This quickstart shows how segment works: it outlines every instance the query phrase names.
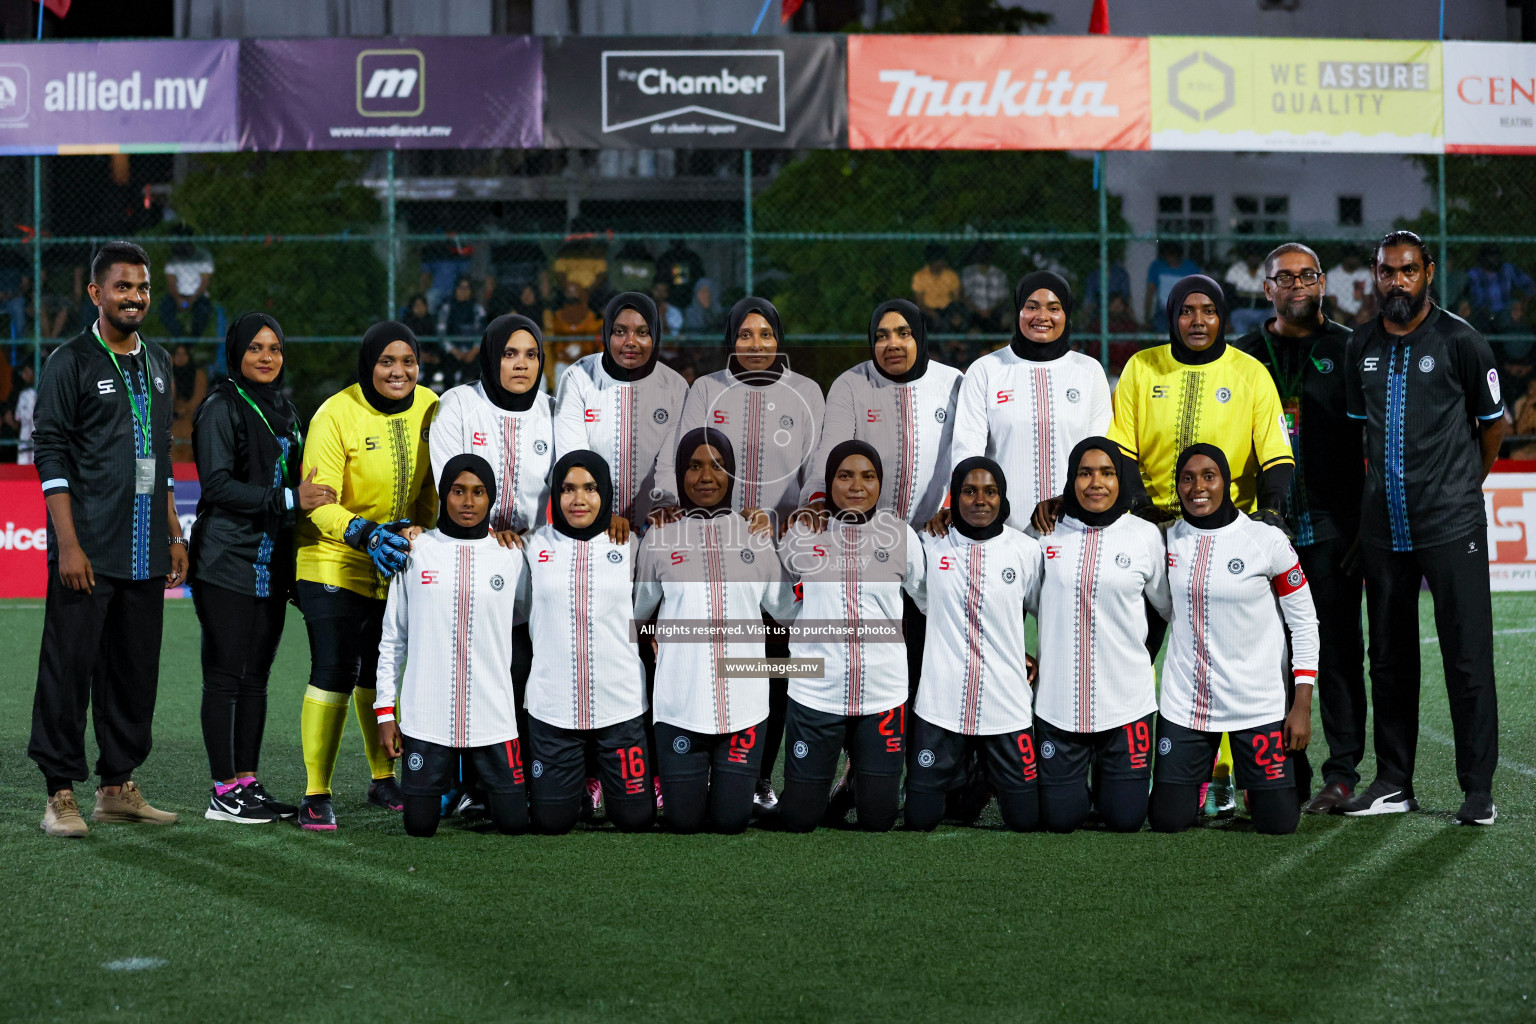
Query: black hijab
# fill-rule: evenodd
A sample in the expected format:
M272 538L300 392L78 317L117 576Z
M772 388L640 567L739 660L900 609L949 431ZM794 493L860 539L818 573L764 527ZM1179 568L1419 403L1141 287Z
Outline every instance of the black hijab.
M1166 310L1173 356L1179 362L1186 365L1200 365L1212 363L1223 354L1226 347L1225 336L1229 315L1222 286L1211 277L1196 274L1182 278L1172 288L1166 306ZM1189 295L1195 293L1206 294L1216 308L1219 319L1214 341L1205 349L1199 352L1190 349L1181 338L1178 321L1180 309Z
M776 382L782 375L788 363L783 352L785 341L781 318L775 307L768 300L754 296L747 296L736 303L728 313L725 342L728 368L732 375L743 383L753 386L765 386ZM737 334L748 315L758 313L766 319L773 332L777 347L775 358L768 368L760 371L749 371L743 368L735 354Z
M874 508L866 512L858 512L839 508L834 501L832 485L838 470L847 458L861 455L868 459L873 466L883 491L883 464L877 451L869 444L860 440L848 440L838 444L831 450L825 467L826 503L830 510L832 517L851 524L866 523L878 507L878 497Z
M488 324L482 336L478 357L481 385L492 404L505 411L522 412L531 408L539 393L538 382L523 394L515 394L507 390L500 382L500 368L505 348L513 333L523 329L532 335L538 347L538 373L542 377L545 361L541 328L525 315L509 314L495 318Z
M1007 498L1007 482L1001 467L994 461L983 456L973 456L959 462L952 472L950 490L952 510L951 526L972 541L985 541L1001 534L1011 513L1011 507ZM998 514L990 525L983 527L975 527L966 522L958 509L958 502L965 478L972 470L982 469L991 473L997 484L1000 500Z
M882 303L875 308L870 320L869 337L871 360L873 366L880 375L896 383L908 383L921 378L926 371L929 359L925 321L915 303L902 299L893 299ZM876 332L883 317L890 312L898 313L904 318L911 329L916 346L916 356L911 367L904 375L893 375L886 372L875 357Z
M413 331L405 325L397 321L383 321L370 327L363 336L358 363L358 381L364 397L370 406L387 416L409 411L414 401L415 389L397 401L387 400L375 387L373 381L373 371L384 349L396 341L404 341L420 361L420 345Z
M1221 493L1222 503L1216 510L1204 516L1197 517L1183 510L1184 521L1199 529L1212 530L1228 525L1237 519L1238 513L1230 492L1231 474L1226 456L1219 447L1206 443L1196 443L1187 447L1180 453L1176 465L1175 478L1176 482L1189 460L1196 455L1205 455L1215 463L1225 483Z
M496 502L497 490L494 472L486 460L477 454L465 453L450 458L446 464L438 483L439 507L436 528L446 536L459 540L474 540L488 536L487 522ZM467 471L471 473L481 481L487 491L488 501L486 516L470 527L461 526L453 521L448 512L449 493L451 486L460 474Z
M276 319L264 313L250 312L237 317L227 330L225 340L225 357L228 375L210 387L203 403L220 392L225 395L244 423L247 442L247 482L270 485L272 468L279 460L282 450L277 438L288 437L290 442L289 477L285 484L296 482L300 461L298 448L300 439L296 427L297 410L281 391L286 369L280 370L271 383L259 383L244 377L241 371L243 357L251 341L262 328L270 328L282 343L285 336Z
M612 518L613 491L608 463L599 455L591 450L575 450L564 455L556 462L552 475L551 523L557 532L577 540L586 541L607 532ZM561 504L561 494L566 477L572 469L577 467L584 468L594 479L603 503L591 525L581 528L573 527L565 517Z
M606 373L615 380L623 382L639 381L654 372L661 342L661 325L658 310L653 300L642 293L630 291L617 294L607 304L604 312L601 363ZM610 352L611 338L616 318L625 309L632 309L641 315L648 327L653 345L647 362L634 369L626 369L615 361Z
M1104 436L1090 436L1079 442L1069 455L1063 501L1062 514L1073 518L1091 528L1101 528L1109 526L1129 510L1133 488L1128 478L1128 474L1139 471L1118 445ZM1082 459L1090 450L1098 450L1109 456L1116 472L1118 487L1116 498L1110 507L1101 512L1091 512L1081 505L1075 490L1075 481Z
M1074 309L1074 300L1069 283L1059 275L1049 271L1034 271L1020 279L1014 293L1014 314L1013 337L1010 344L1015 353L1026 360L1040 362L1055 360L1066 354L1070 349L1071 319ZM1036 291L1043 288L1052 291L1061 302L1065 317L1062 334L1053 342L1037 343L1024 337L1017 321L1027 299Z
M679 482L679 498L684 514L702 518L710 518L731 513L735 478L735 462L733 448L725 435L714 428L694 428L684 434L678 444L676 454L676 465ZM719 454L721 464L727 475L727 484L722 497L713 506L700 506L688 496L682 482L683 476L693 455L698 448L705 445L713 447Z

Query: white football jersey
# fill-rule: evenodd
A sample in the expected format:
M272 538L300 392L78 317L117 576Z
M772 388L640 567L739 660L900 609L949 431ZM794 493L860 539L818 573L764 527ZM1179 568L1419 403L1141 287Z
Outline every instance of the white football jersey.
M398 719L400 729L412 738L457 748L489 746L517 737L511 666L513 626L524 619L515 597L526 583L527 569L522 551L503 547L490 535L470 541L453 539L431 529L413 541L406 565L390 582L377 667L375 710L380 721Z
M555 401L554 443L556 459L570 451L585 449L595 451L607 461L614 489L613 514L627 519L634 524L642 524L655 502L653 492L674 486L657 475L657 459L661 455L672 461L678 421L688 387L680 374L658 361L649 375L635 382L616 381L603 369L601 352L581 357L560 376Z
M1036 362L1025 360L1007 346L975 361L966 372L959 394L949 470L967 457L986 456L997 462L1007 476L1011 510L1008 525L1024 530L1040 500L1061 495L1066 482L1066 461L1075 445L1085 437L1104 434L1112 422L1110 387L1100 362L1073 350L1052 361Z
M903 615L902 591L906 591L920 607L924 601L925 563L922 545L912 528L885 510L876 510L867 523L854 525L829 517L824 531L816 534L799 522L790 528L780 547L780 559L790 577L800 582L802 598L797 625L843 628L900 626ZM825 659L822 678L790 677L788 695L806 707L836 715L858 716L879 713L905 703L909 691L905 642L842 638L819 640L798 638L791 634L790 657Z
M1027 597L1038 589L1038 554L1033 539L1007 526L998 536L975 542L952 528L944 538L922 535L927 567L926 594L927 632L915 712L925 721L954 732L970 735L994 735L1022 730L1032 725L1031 692L1025 660L1025 610Z
M456 386L443 394L428 440L434 480L439 480L448 460L460 454L478 454L490 464L496 476L497 500L489 518L491 529L525 532L547 523L550 492L549 476L554 462L553 401L547 394L538 394L529 410L516 413L499 408L488 399L480 382Z
M1070 732L1093 733L1117 728L1157 710L1154 667L1147 649L1146 599L1166 618L1170 612L1166 575L1166 553L1161 533L1155 525L1130 515L1123 515L1105 528L1092 528L1069 516L1062 516L1053 532L1033 542L1042 573L1038 596L1030 603L1039 625L1038 675L1035 714L1056 727Z
M772 511L777 527L797 508L806 474L814 471L809 462L818 439L826 406L818 383L787 368L775 382L762 386L742 383L727 368L697 379L689 390L676 436L679 440L690 430L705 426L723 433L733 447L735 463L734 509L759 508ZM658 460L658 479L668 491L667 503L676 504L680 478L675 465L675 442Z
M1163 672L1159 713L1163 718L1190 729L1208 732L1234 732L1277 721L1285 716L1286 627L1291 631L1291 669L1298 685L1315 682L1319 649L1317 620L1308 585L1295 551L1280 530L1240 514L1234 522L1214 530L1201 530L1182 520L1170 527L1167 538L1168 579L1173 611Z
M528 714L544 723L566 729L599 729L643 715L647 707L644 669L630 631L633 612L633 568L639 540L634 534L626 545L615 545L604 533L587 541L572 539L548 525L535 532L524 544L530 590L529 627L534 654L525 699Z
M880 455L885 475L877 507L891 510L899 518L917 527L926 523L944 504L952 468L949 453L962 374L953 367L930 360L922 377L908 383L896 383L881 375L869 360L841 374L829 389L820 440L808 464L801 504L825 498L825 464L834 446L853 438L869 443Z
M793 616L796 606L793 583L785 576L771 538L752 533L746 520L734 513L712 518L687 517L648 531L640 547L635 600L635 621L643 622L658 614L658 624L670 621L760 623L764 611L783 623ZM768 678L728 678L718 672L721 658L764 658L763 641L727 642L722 636L705 641L660 638L653 696L653 719L699 733L727 734L764 721L768 714Z

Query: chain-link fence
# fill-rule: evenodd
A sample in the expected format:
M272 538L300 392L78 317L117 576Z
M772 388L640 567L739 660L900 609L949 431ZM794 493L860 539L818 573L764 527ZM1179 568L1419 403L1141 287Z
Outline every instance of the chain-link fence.
M173 347L181 458L189 458L190 415L211 377L224 372L221 340L228 320L251 308L275 314L289 336L289 384L304 415L351 378L356 341L371 321L402 318L426 341L424 378L439 391L471 376L481 327L496 314L521 311L544 323L551 374L597 345L602 304L616 290L646 290L664 304L663 358L689 376L722 366L724 312L744 293L767 295L783 312L792 364L826 384L864 355L867 312L884 298L916 295L929 316L937 356L962 368L1011 334L1013 282L1033 268L1063 272L1077 294L1073 341L1116 371L1136 348L1167 338L1159 298L1173 278L1196 267L1225 282L1237 333L1263 323L1262 255L1279 241L1302 240L1316 248L1328 273L1329 313L1347 324L1373 315L1374 291L1366 265L1371 243L1391 226L1412 226L1438 251L1437 298L1485 331L1501 360L1517 435L1512 454L1536 455L1535 237L1522 234L1536 212L1536 172L1521 158L1250 154L850 151L787 152L502 150L332 153L0 157L0 306L11 358L0 362L0 458L14 458L27 411L26 391L49 351L95 318L87 291L90 255L101 241L124 236L143 244L152 259L153 306L147 332Z

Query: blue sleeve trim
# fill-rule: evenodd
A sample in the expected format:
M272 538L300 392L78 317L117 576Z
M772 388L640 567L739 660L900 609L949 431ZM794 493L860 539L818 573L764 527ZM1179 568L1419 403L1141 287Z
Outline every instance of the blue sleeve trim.
M1504 415L1504 411L1502 407L1497 411L1490 414L1476 417L1481 421L1486 422L1502 418Z
M68 480L61 478L53 478L42 482L42 488L45 493L51 490L69 490Z
M1347 418L1354 420L1363 421L1367 420L1368 417L1364 415L1358 415L1350 412L1346 412Z

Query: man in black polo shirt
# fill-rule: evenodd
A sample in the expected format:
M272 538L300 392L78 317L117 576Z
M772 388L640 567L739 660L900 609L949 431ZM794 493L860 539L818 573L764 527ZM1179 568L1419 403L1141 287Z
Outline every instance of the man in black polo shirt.
M1504 438L1504 404L1490 346L1468 323L1428 301L1436 265L1422 240L1410 231L1393 231L1380 241L1370 261L1382 311L1354 333L1347 357L1349 416L1365 421L1368 458L1361 536L1370 626L1370 654L1377 778L1366 790L1338 806L1352 816L1417 810L1413 784L1420 686L1419 579L1426 579L1432 596L1453 725L1457 776L1466 798L1455 820L1462 824L1490 824L1496 815L1490 789L1497 758L1497 718L1485 507L1481 486Z
M1307 813L1328 813L1353 794L1365 745L1366 704L1361 607L1362 584L1356 548L1364 470L1361 427L1347 416L1345 361L1351 330L1326 318L1321 309L1327 283L1314 250L1295 242L1279 245L1265 259L1263 288L1276 316L1236 342L1238 348L1262 362L1276 381L1297 464L1283 511L1317 608L1321 640L1321 660L1317 686L1329 756L1323 765L1324 788L1305 805ZM1304 756L1296 759L1297 786L1302 800L1310 796L1312 772Z
M29 754L45 775L49 799L41 828L52 836L84 836L88 831L73 793L73 784L88 777L83 743L87 711L92 711L99 750L94 820L171 824L178 816L150 807L131 776L149 753L157 685L165 590L186 580L187 557L172 490L170 435L173 412L170 359L162 348L137 334L150 301L148 260L140 246L115 241L102 247L93 260L89 292L101 315L91 327L59 348L45 364L38 389L33 443L47 508L49 577Z

